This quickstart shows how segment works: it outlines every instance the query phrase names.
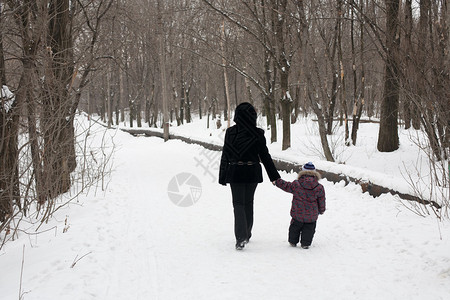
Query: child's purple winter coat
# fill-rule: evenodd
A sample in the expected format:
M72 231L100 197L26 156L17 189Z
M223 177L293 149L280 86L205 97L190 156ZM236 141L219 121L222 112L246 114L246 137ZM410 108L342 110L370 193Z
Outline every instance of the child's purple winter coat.
M315 222L318 218L318 214L324 213L325 209L325 193L324 188L318 181L320 178L320 174L316 171L311 171L301 171L297 180L291 182L287 182L280 178L275 181L276 186L285 191L293 194L292 204L290 213L292 218L293 218L300 222L307 223Z

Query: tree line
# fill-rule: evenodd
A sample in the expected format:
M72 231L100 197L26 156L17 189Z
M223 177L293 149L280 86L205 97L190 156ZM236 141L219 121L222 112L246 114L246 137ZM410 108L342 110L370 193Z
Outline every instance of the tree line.
M0 219L2 231L16 212L26 212L31 204L44 205L59 195L68 191L72 184L70 175L77 167L76 141L74 124L77 111L100 115L109 126L125 122L129 127L147 125L167 128L170 121L179 125L192 120L193 114L210 119L219 117L229 121L231 109L244 100L253 103L267 120L272 142L277 142L277 119L281 119L282 132L281 141L283 151L291 146L290 126L298 117L313 113L317 118L324 157L331 162L335 159L328 140L336 124L344 127L346 145L356 144L359 123L363 115L380 121L377 149L383 152L395 151L399 148L398 126L425 131L431 158L440 163L449 159L450 100L448 51L449 47L449 9L447 0L353 0L97 0L5 0L0 2L0 77L2 88L0 108ZM24 167L24 157L30 157Z

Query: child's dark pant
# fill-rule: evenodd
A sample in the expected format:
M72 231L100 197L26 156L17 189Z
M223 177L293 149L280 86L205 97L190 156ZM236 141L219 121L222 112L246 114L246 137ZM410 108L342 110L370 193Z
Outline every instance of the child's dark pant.
M291 222L289 229L289 235L288 239L289 243L294 244L296 245L299 241L300 240L302 246L310 246L312 242L314 235L316 226L316 222L308 223L304 223L297 221L299 220L292 219ZM301 236L301 241L300 239Z

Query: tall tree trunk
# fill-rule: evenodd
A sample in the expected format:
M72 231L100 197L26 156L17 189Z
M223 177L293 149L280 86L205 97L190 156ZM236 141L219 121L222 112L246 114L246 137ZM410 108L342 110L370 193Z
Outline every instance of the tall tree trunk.
M138 128L142 127L142 108L141 101L140 97L139 97L136 107L137 107L136 112L137 110L136 116L137 122L137 126Z
M191 87L193 86L189 86L185 93L186 99L186 109L185 113L186 117L186 121L187 123L191 123L192 120L191 115L191 106L190 95Z
M352 117L352 121L351 140L353 145L355 145L355 140L353 139L356 126L355 122L358 104L359 101L357 93L357 81L356 60L355 41L354 16L354 8L350 7L351 11L350 24L351 28L350 29L351 51L352 61L352 68L353 90L353 96Z
M225 41L225 21L226 20L222 19L221 34L221 41L220 43L222 59L223 76L224 92L224 97L225 101L224 102L225 106L224 113L224 119L227 120L227 127L230 127L230 101L229 86L227 70L226 65L227 67L227 63L225 55L225 45L224 47Z
M283 0L279 1L272 1L272 22L274 25L274 33L276 38L278 61L277 66L280 72L281 105L281 112L283 128L282 130L283 134L282 141L282 150L288 149L291 145L290 127L291 125L290 119L291 115L291 105L292 99L289 93L289 81L290 63L287 57L285 42L285 28L287 8L287 0Z
M291 119L291 124L295 124L297 121L300 109L299 107L300 103L300 98L301 90L300 79L295 87L295 90L293 102L293 111ZM299 80L301 77L301 72L298 73L300 73L298 76Z
M406 56L409 69L407 70L411 72L409 76L410 84L410 88L412 92L412 96L410 98L409 112L411 116L411 120L413 128L417 130L421 130L421 100L420 93L418 85L418 81L422 75L417 72L417 61L413 61L412 58L420 56L417 50L414 49L413 44L411 40L411 36L408 36L407 45L408 51ZM411 31L411 35L414 27L414 19L412 13L412 5L411 1L407 1L406 6L408 6L408 20L407 29Z
M163 14L163 5L162 0L157 0L158 22L159 47L159 56L160 58L159 63L160 71L161 89L163 112L163 119L162 124L164 141L168 141L169 137L169 112L167 92L166 69L166 55L165 36Z
M253 105L254 105L254 102L251 89L250 82L248 78L246 77L244 77L244 81L246 89L247 97L247 101ZM246 68L244 69L245 71L248 67L248 63L246 63Z
M8 221L12 215L14 203L20 207L20 196L19 185L18 164L19 160L18 151L18 144L19 112L18 104L14 96L10 97L7 94L5 64L2 39L2 31L0 30L0 119L0 233L3 228L3 223ZM0 6L0 28L3 24L2 6Z
M348 114L348 110L346 90L346 78L345 74L343 58L342 43L342 35L343 31L342 27L343 11L342 4L343 6L342 0L338 0L337 2L338 26L338 55L340 70L340 81L341 85L340 92L341 108L343 113L345 129L345 145L350 146L349 137Z
M125 79L125 100L128 106L129 112L129 124L131 128L133 127L135 116L135 110L134 106L133 99L130 94L131 90L130 79L129 71L130 71L128 59L127 60L128 55L127 51L125 51L125 55L126 59L125 64L125 74L126 78Z
M325 116L327 124L327 134L331 136L333 128L334 113L336 105L336 101L338 90L337 85L338 87L338 78L339 80L338 72L338 68L336 65L335 57L336 55L338 43L337 41L339 32L339 25L340 21L337 17L334 29L334 33L331 52L330 56L330 60L332 79L332 88L331 88L329 104L328 108L328 112L326 112Z
M20 103L24 103L26 106L28 131L34 178L36 195L37 200L40 204L44 203L46 199L44 182L43 177L43 170L41 153L39 143L39 137L36 118L37 114L36 102L34 100L33 90L34 84L33 85L34 80L33 75L35 75L35 68L33 60L35 53L32 51L25 51L25 56L22 60L23 70L18 89L16 99Z
M113 49L112 54L113 60L108 64L110 73L109 80L110 81L109 86L111 95L110 96L110 106L111 124L115 125L114 124L113 115L113 111L115 115L114 117L116 125L119 125L119 104L120 98L118 90L119 71L119 67L117 63L117 50L115 46L112 46ZM111 28L111 35L113 40L117 40L117 36L120 36L116 32L116 16L113 16ZM112 73L116 76L111 76ZM117 3L118 6L118 2Z
M449 55L448 50L450 47L449 31L450 15L450 9L449 0L441 1L441 5L439 19L437 26L438 45L435 77L436 87L435 92L438 105L437 114L437 121L440 128L440 137L443 153L443 158L448 160L450 156L450 78L448 62L448 57ZM449 171L450 169L450 160L449 162Z
M270 126L271 136L271 143L277 142L277 120L276 116L275 97L275 93L274 88L277 77L277 74L276 69L273 69L273 76L271 79L271 75L270 62L269 60L266 66L266 75L267 79L269 82L269 87L270 87L268 95L264 98L266 98L267 107L268 109L268 113L267 111Z
M115 73L114 80L114 90L113 88L115 103L114 101L115 120L115 124L118 125L120 124L120 116L121 104L122 98L121 100L120 81L120 75L121 71L119 66L116 62L114 65L114 75ZM117 53L113 55L116 57Z
M12 217L13 207L15 203L20 207L20 199L19 180L18 165L19 161L18 150L18 138L19 118L17 101L0 96L0 229L1 227L1 223L5 222L10 217Z
M399 90L399 73L398 69L399 49L400 38L398 22L399 0L385 0L386 10L386 57L385 66L384 85L382 102L381 106L380 125L378 137L377 149L381 152L391 152L396 150L399 148L398 125Z
M92 87L90 84L87 88L87 93L86 93L88 108L88 118L92 117L91 116L94 112L95 111L93 107L94 106L92 94Z
M438 114L436 104L437 101L434 96L439 88L439 86L433 86L433 92L428 85L429 81L435 81L433 74L430 72L433 68L429 68L430 57L435 57L435 51L432 32L431 4L431 0L420 0L420 9L418 45L417 53L418 79L417 85L418 91L418 96L421 100L422 114L422 122L430 144L432 152L437 160L440 161L444 154L441 148L441 141L439 136Z
M74 72L73 51L71 24L70 0L51 0L49 7L49 14L48 57L50 69L45 78L46 94L44 98L44 113L41 119L44 141L43 161L44 163L44 178L46 186L46 196L50 199L68 191L71 185L70 173L76 168L75 151L75 142L72 109L69 91L71 87Z
M403 85L406 90L412 90L413 85L411 79L414 78L414 73L412 61L413 54L412 41L411 37L413 28L412 9L412 0L406 0L404 7L404 21L405 23L404 28L405 32L403 42L404 46L402 50L405 52L405 64L403 74L406 75L402 77L403 81ZM410 93L406 92L404 96L403 103L403 117L405 125L405 129L410 129L412 122L412 114L413 110L412 107L414 104L414 100Z
M0 30L0 89L2 86L7 84L6 80L5 63L4 53L3 46L3 30ZM4 25L2 24L4 23L3 18L3 5L0 5L0 28L3 28Z
M106 77L106 99L107 119L107 125L110 129L112 124L113 126L112 104L113 102L112 95L111 80L112 82L111 75L112 71L111 68L111 64L109 61L108 65Z
M150 101L151 89L150 84L147 84L146 88L145 89L145 98L144 96L145 102L144 121L144 122L150 126Z
M267 49L264 49L264 74L266 95L264 97L264 103L266 111L267 119L267 123L270 127L271 135L271 143L277 142L277 126L275 104L275 93L274 89L277 78L277 69L274 68L272 73L271 66L271 57ZM262 16L263 24L267 24L268 22L266 17L265 4L262 0ZM267 45L267 39L266 35L263 35L263 43Z
M180 61L180 106L179 111L180 109L179 115L180 123L182 124L184 123L185 113L184 108L185 110L185 98L186 100L185 91L185 82L183 72L183 57L181 54Z
M318 118L319 130L319 134L322 146L324 151L324 155L327 161L334 162L334 159L328 143L325 122L324 115L321 109L318 104L317 99L313 99L313 98L310 91L308 95L310 102L311 105L315 114L316 114Z
M355 104L353 112L353 117L352 132L351 136L353 145L356 145L357 137L357 133L359 126L363 108L365 101L365 66L364 53L365 49L364 36L364 28L363 23L361 18L360 29L360 51L361 73L361 83L359 96L356 95L356 87L357 83L356 72L356 53L352 53L354 61L353 63L354 77L354 90ZM364 0L360 0L360 12L364 13ZM352 25L353 23L353 17L352 19ZM353 14L354 9L351 13ZM353 33L352 38L353 40Z
M125 122L125 116L124 93L124 85L123 72L121 68L119 68L119 101L118 99L120 110L120 122Z
M32 22L31 14L33 9L32 2L27 2L21 3L15 2L12 8L15 12L14 17L19 28L21 41L22 53L21 61L22 63L22 72L16 93L16 102L25 107L26 111L27 121L28 136L30 147L32 162L34 183L36 196L38 203L44 203L46 198L42 173L42 159L39 144L39 140L36 116L36 104L38 103L34 94L35 89L36 61L36 54L38 50L38 42L41 38L40 34L36 33L33 29L37 29ZM37 12L38 15L43 14L42 10ZM40 29L45 32L45 27Z
M177 122L177 126L181 125L183 122L181 119L181 106L179 110L178 106L177 99L178 94L176 90L176 83L175 72L174 67L171 67L169 71L169 80L171 83L171 87L172 103L174 107L171 107L170 112L170 123L171 121L172 123L174 115ZM169 49L168 53L169 57L169 61L173 61L174 60L173 55L173 51ZM181 93L180 98L183 98L183 95ZM183 102L183 106L184 108L184 104Z
M281 103L282 109L282 117L283 131L282 150L288 149L291 145L290 129L291 123L290 119L291 115L291 105L292 99L289 94L288 85L289 85L288 80L289 77L287 72L281 72L280 77L280 83L282 95Z

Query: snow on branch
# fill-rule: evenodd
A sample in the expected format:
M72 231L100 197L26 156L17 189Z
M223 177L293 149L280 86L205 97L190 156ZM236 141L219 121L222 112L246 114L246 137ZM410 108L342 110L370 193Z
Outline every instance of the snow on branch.
M3 85L1 91L0 89L0 94L2 109L4 109L7 114L12 107L15 101L15 97L13 93L9 90L8 86L4 85Z

